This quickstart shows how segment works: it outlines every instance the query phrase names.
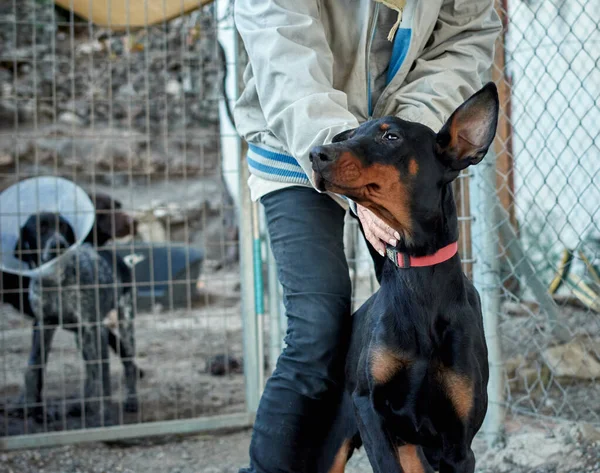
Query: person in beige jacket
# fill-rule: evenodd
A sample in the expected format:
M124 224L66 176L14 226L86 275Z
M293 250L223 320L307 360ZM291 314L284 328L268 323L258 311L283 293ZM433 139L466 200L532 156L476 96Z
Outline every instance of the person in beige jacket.
M391 115L426 125L437 132L453 110L482 86L480 75L490 69L495 41L502 27L490 0L235 0L235 22L250 59L244 75L245 88L233 111L238 132L248 143L249 186L253 200L259 199L264 207L271 244L283 290L288 326L285 348L265 388L256 417L250 449L251 467L239 471L262 473L289 472L319 473L318 456L343 387L344 363L351 321L351 284L343 247L344 216L349 206L359 218L363 232L368 241L378 277L383 263L385 244L396 245L399 236L371 212L337 195L319 193L313 186L309 152L315 146L330 143L333 137L370 119Z

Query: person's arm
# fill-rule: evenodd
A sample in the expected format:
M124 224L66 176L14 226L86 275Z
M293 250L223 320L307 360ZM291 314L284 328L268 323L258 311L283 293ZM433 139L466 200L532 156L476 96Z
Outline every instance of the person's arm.
M436 25L426 47L415 62L403 85L386 108L400 118L425 124L437 132L455 109L482 86L481 75L489 69L493 60L494 45L501 28L501 23L494 9L492 0L445 0L442 5Z
M455 109L482 86L481 76L491 65L493 59L494 43L501 29L501 23L493 8L493 0L445 0L441 8L436 25L426 47L415 62L404 83L386 108L386 112L408 121L418 122L430 127L437 132ZM366 238L380 254L384 255L385 243L389 241L393 230L368 210L355 204L350 206L363 225Z
M327 42L324 29L319 18L317 0L235 0L235 23L245 45L256 84L257 93L268 128L286 148L291 155L296 158L308 176L312 180L312 173L308 157L311 147L329 142L336 134L358 126L356 118L348 111L347 96L333 87L333 55Z

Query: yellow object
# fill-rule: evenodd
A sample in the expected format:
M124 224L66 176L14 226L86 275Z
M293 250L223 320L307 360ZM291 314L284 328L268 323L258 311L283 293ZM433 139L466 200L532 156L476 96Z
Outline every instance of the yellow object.
M386 6L398 12L398 16L397 20L391 29L389 33L387 38L389 41L393 41L395 34L399 27L402 19L402 12L406 5L406 0L374 0L377 2L381 3Z
M116 31L121 31L129 28L133 29L148 26L168 20L189 12L212 2L214 0L55 0L56 4L73 12L99 26L108 27Z
M573 258L573 252L570 250L565 248L562 253L561 258L557 272L550 284L549 289L549 294L555 294L560 287L566 279L568 275L570 270L570 266Z
M590 274L592 278L596 283L600 285L600 276L597 272L593 265L592 265L590 261L580 249L579 253L580 257L583 261Z

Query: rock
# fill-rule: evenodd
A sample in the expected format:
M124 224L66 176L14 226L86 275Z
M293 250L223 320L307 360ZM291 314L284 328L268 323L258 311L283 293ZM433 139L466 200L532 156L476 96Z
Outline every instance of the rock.
M582 439L589 442L600 442L600 430L596 428L592 425L588 423L581 423L578 427L578 429Z
M79 44L76 49L76 53L82 55L89 55L103 50L103 44L98 41L90 41L92 42L83 43Z
M537 311L537 307L533 307L525 302L517 302L507 301L502 304L502 310L504 314L511 316L524 316L528 317L533 315Z
M166 84L165 88L165 92L169 95L170 95L178 97L181 95L182 90L182 86L179 81L175 80L169 80Z
M0 167L4 166L8 166L14 163L14 161L13 157L9 154L4 152L0 152Z
M81 126L84 124L82 119L73 112L66 111L61 113L58 117L58 122L62 124L74 126Z
M548 384L550 372L547 366L540 366L539 362L525 359L521 354L517 357L507 360L504 365L507 381L511 391L523 392L524 391L529 392L533 389L537 390Z
M149 213L137 218L137 232L142 241L149 242L167 242L167 236L165 228L161 222L150 213Z
M542 356L544 360L555 376L560 377L568 377L587 380L600 379L600 363L594 356L592 351L587 349L584 343L580 340L576 339L566 344L554 346L543 351Z

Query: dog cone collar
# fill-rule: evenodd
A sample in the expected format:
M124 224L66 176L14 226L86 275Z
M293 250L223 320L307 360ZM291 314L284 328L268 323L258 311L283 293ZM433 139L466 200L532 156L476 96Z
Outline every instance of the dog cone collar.
M95 220L95 207L87 194L83 189L67 179L50 176L45 176L23 180L4 190L0 195L0 270L10 273L30 277L39 277L49 273L59 257L31 270L27 264L15 257L14 252L21 228L31 215L41 212L49 212L58 213L67 220L75 233L76 243L70 247L68 251L80 246L91 230Z

